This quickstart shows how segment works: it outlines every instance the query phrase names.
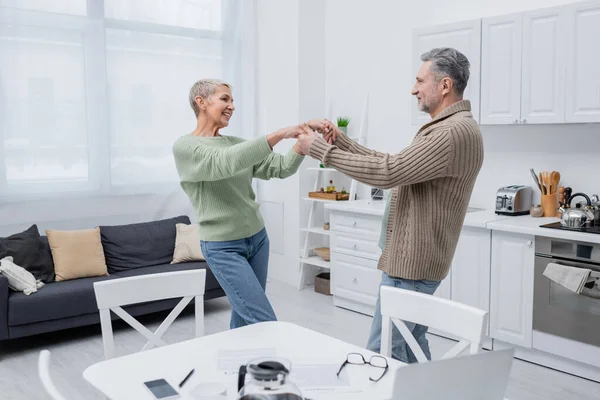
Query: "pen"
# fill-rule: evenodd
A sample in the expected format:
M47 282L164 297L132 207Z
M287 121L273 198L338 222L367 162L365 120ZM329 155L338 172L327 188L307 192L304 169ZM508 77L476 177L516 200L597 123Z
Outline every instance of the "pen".
M194 369L193 368L181 382L179 385L179 387L180 389L191 376L194 372Z

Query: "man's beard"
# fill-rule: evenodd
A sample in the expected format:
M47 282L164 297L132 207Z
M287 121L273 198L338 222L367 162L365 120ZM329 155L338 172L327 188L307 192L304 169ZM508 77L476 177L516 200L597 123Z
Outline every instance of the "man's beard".
M429 97L428 101L424 101L423 97L419 102L418 107L419 105L419 108L422 112L429 113L434 109L438 107L441 101L436 101L438 100L433 97Z

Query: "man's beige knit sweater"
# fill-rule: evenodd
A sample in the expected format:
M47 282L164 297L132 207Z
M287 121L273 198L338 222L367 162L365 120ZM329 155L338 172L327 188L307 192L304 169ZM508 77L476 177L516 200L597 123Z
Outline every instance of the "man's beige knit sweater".
M420 279L441 280L448 274L476 178L483 162L483 143L479 127L472 117L470 101L462 100L450 106L421 128L410 145L397 154L384 154L365 148L341 134L331 146L319 136L310 148L310 156L322 161L325 166L332 167L361 182L377 188L393 188L386 234L386 245L377 267L392 277L416 280Z

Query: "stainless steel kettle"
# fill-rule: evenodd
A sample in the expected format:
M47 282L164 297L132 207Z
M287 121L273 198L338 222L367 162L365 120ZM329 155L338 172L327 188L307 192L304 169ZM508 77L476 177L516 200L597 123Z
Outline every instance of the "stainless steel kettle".
M559 211L562 213L560 222L562 226L572 228L587 228L594 226L594 214L591 210L592 206L590 198L585 193L575 193L565 201L565 205L560 207ZM587 200L587 204L582 208L571 208L570 206L573 199L578 196L582 196Z

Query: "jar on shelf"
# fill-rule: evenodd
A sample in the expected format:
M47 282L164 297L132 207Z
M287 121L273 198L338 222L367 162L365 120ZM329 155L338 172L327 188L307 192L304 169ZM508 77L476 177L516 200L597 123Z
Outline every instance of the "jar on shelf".
M533 218L534 217L538 218L543 216L543 209L541 205L542 204L534 204L530 209L530 214Z
M327 231L330 230L330 224L329 222L325 222L323 226L323 229Z

